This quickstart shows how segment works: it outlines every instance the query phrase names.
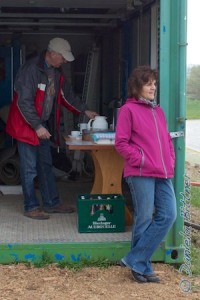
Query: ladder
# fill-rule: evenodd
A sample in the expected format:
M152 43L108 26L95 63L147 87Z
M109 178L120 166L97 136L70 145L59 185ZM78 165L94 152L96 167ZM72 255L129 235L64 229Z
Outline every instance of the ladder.
M98 111L98 105L99 107L98 99L99 98L95 97L95 93L98 89L98 87L99 83L97 79L99 75L99 59L100 49L94 45L93 45L91 50L89 51L87 59L87 62L85 75L83 89L82 98L82 102L87 104L90 109L91 110Z
M98 107L99 105L97 96L95 96L96 91L98 91L98 85L99 85L98 81L99 71L98 73L100 51L98 47L97 48L94 44L88 54L87 61L86 69L85 73L83 89L82 96L82 102L87 104L90 110L97 111L98 111ZM74 158L72 164L72 170L77 172L80 173L83 171L85 172L84 167L84 152L82 151L78 150L74 151ZM82 116L82 120L79 121L81 122L86 122L86 116Z

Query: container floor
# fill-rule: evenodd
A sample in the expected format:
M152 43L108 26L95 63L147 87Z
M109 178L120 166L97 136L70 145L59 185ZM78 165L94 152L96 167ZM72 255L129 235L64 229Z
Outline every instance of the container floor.
M87 242L94 243L92 242L130 241L131 237L131 227L126 227L126 231L121 233L78 233L77 220L77 213L67 214L51 214L49 220L34 220L23 216L23 195L4 195L0 194L0 222L1 226L0 235L0 244L38 244L53 243L51 244L60 243ZM74 181L57 182L60 197L62 201L76 207L77 203L77 194L88 194L92 185L92 179L88 178L80 178ZM38 197L40 197L39 193L37 190Z

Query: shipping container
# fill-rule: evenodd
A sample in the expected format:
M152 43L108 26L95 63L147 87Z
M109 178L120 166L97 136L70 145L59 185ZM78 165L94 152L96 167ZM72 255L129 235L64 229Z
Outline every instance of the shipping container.
M55 1L51 0L17 0L0 0L0 107L9 106L13 92L13 84L18 67L28 59L44 49L51 38L56 37L66 38L70 42L75 58L74 62L63 67L64 75L70 80L76 94L92 109L108 117L108 123L112 123L113 104L116 100L124 102L127 95L127 80L131 71L137 66L146 64L159 70L159 84L157 100L166 113L169 129L173 134L173 140L176 153L176 167L174 184L177 200L178 215L175 224L153 256L153 260L171 263L181 263L183 259L183 218L182 213L185 188L185 137L185 103L186 59L187 0L59 0ZM16 229L24 236L19 239L11 233L17 224L13 215L5 238L0 236L0 263L7 263L15 261L40 260L44 252L48 253L54 261L78 261L82 258L92 258L105 257L113 261L120 259L130 248L131 228L127 228L125 233L97 233L77 234L73 237L54 236L53 231L57 223L53 224L50 235L45 225L37 225L37 236L32 230L33 223L26 222L26 231L23 226ZM74 121L69 113L63 111L63 127L64 132L70 129ZM46 231L46 237L38 233ZM76 192L81 194L85 192L80 189ZM1 123L0 129L2 134L4 129ZM6 141L5 146L10 145L11 141ZM31 238L27 240L27 236L32 234Z

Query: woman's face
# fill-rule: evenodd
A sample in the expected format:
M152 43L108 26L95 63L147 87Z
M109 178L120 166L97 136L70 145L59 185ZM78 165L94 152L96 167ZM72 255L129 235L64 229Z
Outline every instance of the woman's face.
M155 96L156 88L156 80L150 80L149 82L144 85L143 85L142 89L140 93L140 96L146 99L151 101L154 100Z

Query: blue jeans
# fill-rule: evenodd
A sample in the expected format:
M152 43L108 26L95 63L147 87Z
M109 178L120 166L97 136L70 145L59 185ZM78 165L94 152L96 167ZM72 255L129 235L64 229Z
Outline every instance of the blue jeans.
M149 275L153 273L153 271L150 259L153 254L173 224L176 218L176 200L172 183L170 179L165 179L146 177L140 177L130 176L126 178L131 194L133 203L134 215L134 219L132 227L132 243L130 252L122 258L122 262L129 268L142 275Z
M52 160L49 140L40 140L40 145L36 146L33 146L29 144L18 141L18 149L20 160L20 169L21 181L24 197L24 211L26 212L35 210L41 206L36 196L35 190L34 179L38 175L39 187L42 199L42 203L44 207L52 207L57 205L60 203L59 198L58 191L57 191L55 178L52 167Z

